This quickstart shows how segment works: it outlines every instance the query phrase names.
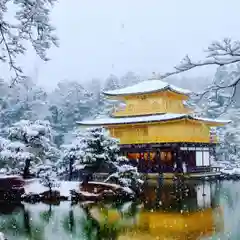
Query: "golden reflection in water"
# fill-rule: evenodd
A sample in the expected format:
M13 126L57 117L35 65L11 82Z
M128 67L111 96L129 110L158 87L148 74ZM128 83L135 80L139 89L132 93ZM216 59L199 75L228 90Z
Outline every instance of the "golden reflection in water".
M102 223L109 224L117 223L119 227L120 225L118 239L121 240L125 240L129 239L134 240L148 239L173 240L195 240L212 236L223 229L223 218L221 209L215 201L214 197L217 193L211 189L211 184L205 185L189 184L185 190L175 190L172 184L168 184L161 187L161 194L157 194L156 186L149 186L145 191L145 200L146 200L137 213L131 218L125 218L122 213L115 209L100 208L96 207L92 208L91 212L95 219ZM161 203L159 207L154 207L157 200ZM184 197L180 197L182 191L186 193ZM216 223L216 214L218 217L218 223Z

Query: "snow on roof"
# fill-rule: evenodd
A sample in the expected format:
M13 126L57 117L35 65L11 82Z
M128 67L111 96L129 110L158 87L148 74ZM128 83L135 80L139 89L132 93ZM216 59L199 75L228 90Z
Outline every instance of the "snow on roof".
M225 124L231 123L231 120L216 119L207 118L197 117L193 117L193 119L206 122L212 122L216 123Z
M191 93L191 91L177 87L166 82L164 82L160 80L148 80L139 83L132 86L127 87L110 91L103 92L105 93L103 94L113 96L120 95L131 95L136 94L151 93L159 91L168 90L178 93L182 94L187 95Z
M89 120L78 122L77 123L81 125L95 126L106 125L129 124L134 123L157 122L173 120L186 118L194 120L209 122L214 123L222 124L226 124L232 121L226 120L213 119L196 117L188 114L183 114L168 113L164 114L150 115L145 116L127 117L118 118L114 117L105 118L101 118L93 120Z
M116 118L112 117L106 118L101 118L93 120L89 120L80 122L76 122L79 124L84 125L108 125L121 124L140 123L158 121L164 121L174 119L181 118L185 116L185 114L158 114L160 115L155 115L131 117Z

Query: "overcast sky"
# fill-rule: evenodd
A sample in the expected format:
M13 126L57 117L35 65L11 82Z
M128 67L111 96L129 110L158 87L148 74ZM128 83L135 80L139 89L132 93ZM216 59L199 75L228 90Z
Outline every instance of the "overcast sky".
M60 39L60 47L49 52L50 62L44 63L38 60L32 51L24 58L24 64L28 73L32 72L34 68L38 67L38 80L41 84L51 87L59 80L66 79L85 81L95 77L105 78L110 74L122 75L130 70L142 75L149 75L153 72L165 72L171 70L174 65L179 62L187 52L196 59L202 57L204 48L213 40L229 37L240 40L240 0L130 0L59 0L52 13L53 22L57 28L57 34ZM212 74L210 70L205 69L191 74L201 75Z

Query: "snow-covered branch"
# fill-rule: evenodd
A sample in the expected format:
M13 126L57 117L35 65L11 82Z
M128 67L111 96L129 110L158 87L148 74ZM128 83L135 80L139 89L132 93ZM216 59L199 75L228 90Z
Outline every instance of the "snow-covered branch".
M240 62L240 41L233 41L227 38L220 41L216 41L210 44L205 52L207 53L206 57L202 60L196 61L192 60L189 55L185 56L179 64L175 66L173 71L165 73L166 74L156 76L160 79L163 79L168 77L174 75L184 72L186 72L198 67L214 65L220 67L238 63ZM231 98L235 96L236 91L235 88L239 84L240 80L240 71L234 73L230 82L224 83L226 82L218 83L214 81L212 85L207 88L202 94L205 94L211 91L218 91L224 89L232 89L232 93Z
M33 1L25 0L11 0L9 1L1 1L0 6L0 42L1 48L0 59L4 64L6 61L10 68L10 70L14 72L13 82L24 79L25 77L19 64L16 63L16 60L19 55L23 55L27 52L26 43L30 42L35 51L39 57L45 61L47 61L46 52L52 45L58 46L58 38L54 35L55 29L50 22L50 10L54 4L58 0L37 0ZM14 14L13 18L9 18L6 14L10 8L10 12ZM11 21L9 19L15 19Z

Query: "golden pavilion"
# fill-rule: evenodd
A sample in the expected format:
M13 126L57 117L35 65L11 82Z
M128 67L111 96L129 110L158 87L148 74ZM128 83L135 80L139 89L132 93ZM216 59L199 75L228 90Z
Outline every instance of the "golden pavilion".
M105 96L113 100L124 102L119 109L115 107L110 117L106 118L84 121L77 123L85 127L103 126L109 130L112 136L120 140L120 147L122 154L128 157L132 164L136 165L140 172L153 173L160 173L187 172L192 173L211 172L211 161L214 156L215 149L217 142L217 136L213 134L216 127L223 126L230 121L224 120L204 118L195 116L193 111L186 106L186 101L190 99L191 91L183 89L159 80L147 80L131 86L120 89L104 92Z

